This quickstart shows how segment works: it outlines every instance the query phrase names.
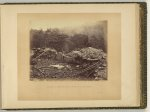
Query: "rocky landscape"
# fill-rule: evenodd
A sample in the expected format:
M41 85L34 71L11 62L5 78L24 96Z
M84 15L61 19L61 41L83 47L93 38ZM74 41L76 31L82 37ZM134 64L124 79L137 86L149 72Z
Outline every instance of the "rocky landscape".
M44 79L48 80L55 79L64 80L68 79L73 80L106 80L107 78L107 70L106 53L102 52L104 51L100 49L96 49L91 47L86 47L88 48L83 48L77 51L74 50L68 53L57 52L56 50L49 48L42 49L40 48L31 50L31 72L30 79L32 80L39 79L44 80Z
M30 32L30 79L33 80L39 79L42 80L106 80L107 78L107 34L106 36L107 31L106 30L107 26L105 21L99 22L99 21L94 23L80 26L75 28L73 27L66 27L65 29L61 28L49 28L45 30L41 29L31 29Z

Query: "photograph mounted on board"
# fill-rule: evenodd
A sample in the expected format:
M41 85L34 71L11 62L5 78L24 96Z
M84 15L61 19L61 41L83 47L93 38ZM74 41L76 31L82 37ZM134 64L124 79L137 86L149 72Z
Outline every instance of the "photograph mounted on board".
M1 109L79 109L83 109L132 108L142 109L146 107L146 74L146 57L142 54L146 54L146 12L147 12L145 3L97 3L62 3L50 4L5 4L0 7L1 17L1 66L1 95L2 99L1 104Z
M97 20L91 19L83 20L85 19L83 15L87 16L89 14L83 14L80 18L80 14L56 14L57 16L48 20L36 20L30 22L30 80L37 80L35 79L42 80L107 80L107 20ZM62 20L60 16L66 16L67 20ZM76 16L73 20L69 17L73 15ZM77 17L79 19L74 19Z

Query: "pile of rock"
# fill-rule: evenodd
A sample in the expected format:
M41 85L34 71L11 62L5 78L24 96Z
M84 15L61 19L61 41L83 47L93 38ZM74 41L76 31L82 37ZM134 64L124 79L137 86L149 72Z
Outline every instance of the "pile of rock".
M67 54L67 56L71 57L75 59L76 58L77 59L81 59L81 58L85 60L92 60L90 61L95 60L99 60L103 58L106 58L106 53L103 52L103 50L90 47L86 47L88 48L82 48L81 50L77 51L73 51Z
M84 48L80 50L81 53L83 58L86 59L98 59L105 58L106 57L106 53L104 53L102 49L98 49L90 47L86 47L88 48Z
M31 53L31 58L34 59L38 59L43 58L47 59L47 58L51 59L49 58L55 58L57 54L57 51L55 49L49 48L34 48L32 49L30 55Z

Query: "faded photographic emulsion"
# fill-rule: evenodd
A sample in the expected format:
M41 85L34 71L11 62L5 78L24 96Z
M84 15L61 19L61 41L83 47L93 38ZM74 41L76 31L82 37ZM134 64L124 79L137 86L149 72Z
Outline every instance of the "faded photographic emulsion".
M31 28L30 33L30 80L38 79L42 80L46 79L47 80L98 80L107 80L107 25L107 21L96 21L88 22L78 21L72 20L72 22L76 21L74 22L77 24L67 25L72 23L64 23L60 18L60 22L51 24L51 22L47 21L41 21L33 23L33 28ZM40 24L40 27L36 27L39 26ZM46 24L47 26L44 25Z

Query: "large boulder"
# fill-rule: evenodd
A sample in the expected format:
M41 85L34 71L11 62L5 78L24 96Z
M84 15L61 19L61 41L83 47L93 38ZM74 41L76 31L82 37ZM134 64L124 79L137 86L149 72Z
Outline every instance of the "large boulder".
M54 59L56 57L57 53L58 52L54 49L50 48L34 48L32 49L30 54L32 59L42 59L40 58L47 59L47 58L50 59Z
M76 58L81 57L82 59L93 60L98 60L102 58L106 58L106 53L103 52L103 50L90 47L86 47L88 48L82 48L81 50L77 51L73 51L67 54L67 56L69 56L73 58Z
M89 59L93 60L91 59L95 60L93 59L98 59L98 60L102 58L104 57L102 56L106 53L103 52L103 50L90 47L86 47L88 48L84 48L80 50L80 51L82 55L83 59L88 59L91 60Z
M76 51L72 51L65 55L65 60L63 61L68 62L74 62L79 64L84 62L89 61L91 62L101 60L102 58L105 59L106 57L106 53L103 52L103 50L90 47L86 47L88 48L83 48L77 51L76 49Z
M66 55L73 58L79 57L82 57L82 55L80 51L73 51L69 53Z

